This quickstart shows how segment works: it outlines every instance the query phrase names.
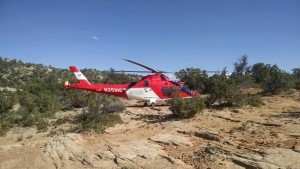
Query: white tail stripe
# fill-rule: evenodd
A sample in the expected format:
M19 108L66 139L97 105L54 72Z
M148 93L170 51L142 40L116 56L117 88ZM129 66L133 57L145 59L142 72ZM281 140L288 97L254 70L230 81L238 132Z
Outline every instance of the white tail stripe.
M74 74L78 80L87 80L87 78L80 72L74 72Z

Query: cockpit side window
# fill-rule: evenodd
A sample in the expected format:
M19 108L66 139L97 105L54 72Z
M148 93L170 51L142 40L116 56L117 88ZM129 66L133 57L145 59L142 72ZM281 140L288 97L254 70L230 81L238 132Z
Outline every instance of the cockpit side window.
M188 87L184 86L182 86L181 89L181 91L188 94L188 95L192 95L191 92L191 91Z
M169 94L169 88L167 87L162 87L162 92L164 96L168 96Z

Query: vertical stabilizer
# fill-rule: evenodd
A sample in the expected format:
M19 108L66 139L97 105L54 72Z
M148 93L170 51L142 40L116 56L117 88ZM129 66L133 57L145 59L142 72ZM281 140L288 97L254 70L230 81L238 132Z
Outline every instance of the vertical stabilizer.
M74 74L78 80L78 84L83 85L90 85L90 83L84 75L78 70L76 66L69 66L70 71L74 73Z

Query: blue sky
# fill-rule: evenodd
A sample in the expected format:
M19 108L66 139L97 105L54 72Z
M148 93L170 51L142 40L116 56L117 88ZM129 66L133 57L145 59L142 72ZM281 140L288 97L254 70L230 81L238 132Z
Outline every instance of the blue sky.
M51 0L0 0L0 56L32 63L38 63L66 69L70 65L76 65L80 68L94 68L100 70L106 70L110 68L125 70L144 70L120 59L125 58L137 61L159 70L174 71L189 67L195 67L207 70L215 70L227 67L231 72L234 63L244 54L248 55L249 64L260 62L271 64L276 64L282 69L289 71L293 68L300 67L300 0L294 0L158 0Z

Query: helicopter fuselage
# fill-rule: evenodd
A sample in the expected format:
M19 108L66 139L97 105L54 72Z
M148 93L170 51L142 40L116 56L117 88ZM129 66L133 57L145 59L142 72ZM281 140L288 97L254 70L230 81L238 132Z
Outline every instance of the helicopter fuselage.
M150 68L135 62L129 60L125 60L144 67L150 70L156 74L144 76L141 80L137 82L133 82L129 84L91 84L83 74L74 66L70 66L70 71L74 73L74 74L78 80L78 84L69 84L68 80L65 83L65 87L69 88L85 90L100 93L111 95L118 97L121 97L129 99L135 99L144 101L145 103L150 102L150 104L154 105L156 101L169 99L175 96L175 95L180 97L187 98L194 96L201 96L198 92L191 90L184 85L184 83L175 82L171 80L165 75Z

